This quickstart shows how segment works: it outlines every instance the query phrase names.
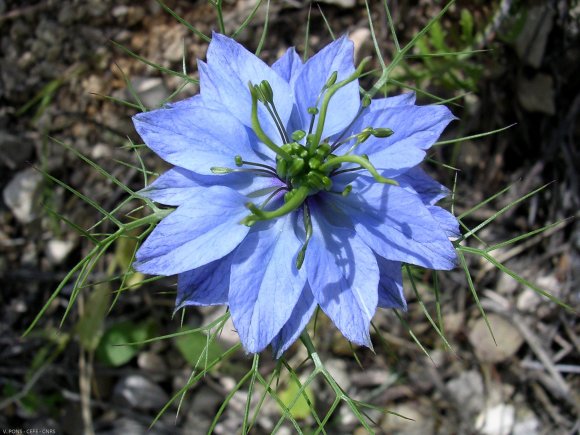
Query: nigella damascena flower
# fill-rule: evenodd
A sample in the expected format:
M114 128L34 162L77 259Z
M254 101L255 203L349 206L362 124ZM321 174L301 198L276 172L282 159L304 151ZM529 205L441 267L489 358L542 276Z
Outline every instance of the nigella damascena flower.
M233 40L215 33L207 51L207 62L199 62L200 94L167 107L134 116L135 127L149 148L174 166L141 193L158 203L178 207L158 224L137 252L136 270L149 274L178 275L177 306L227 304L245 350L258 353L271 344L277 358L298 338L318 304L349 341L371 347L369 325L377 307L407 309L402 290L401 262L437 269L453 269L456 253L448 237L458 235L458 223L450 213L434 204L449 192L418 168L428 149L454 117L444 105L416 106L413 94L373 100L360 96L358 80L364 66L353 67L353 43L343 36L303 63L293 48L270 67Z

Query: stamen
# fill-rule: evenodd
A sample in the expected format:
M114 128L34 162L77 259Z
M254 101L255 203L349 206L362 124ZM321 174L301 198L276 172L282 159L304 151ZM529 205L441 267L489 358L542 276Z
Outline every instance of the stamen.
M254 166L270 170L274 173L276 172L276 169L273 167L265 164L253 162L242 160L241 156L236 156L236 165L240 167L241 166L246 165L250 166Z
M256 85L256 90L258 94L259 99L264 105L268 111L274 122L277 128L283 142L288 143L289 141L287 133L285 129L282 121L278 113L274 104L273 95L273 91L268 81L264 80L258 85Z
M252 128L255 133L260 140L273 151L278 155L285 160L289 161L292 159L290 155L276 145L274 143L265 133L261 127L258 117L257 105L258 101L258 92L256 87L250 82L248 84L250 91L252 99L252 110L251 114Z
M211 167L210 170L213 174L219 175L223 175L233 173L250 173L263 174L267 175L271 177L277 177L277 175L274 171L263 169L235 169L224 167Z
M262 203L260 207L261 209L265 208L270 201L279 193L284 190L287 190L287 187L284 186L277 189L269 195L267 199Z
M318 107L309 107L307 111L311 116L312 114L308 132L308 135L311 135L313 129L316 116L319 112L320 111L316 108ZM317 102L318 104L318 99Z

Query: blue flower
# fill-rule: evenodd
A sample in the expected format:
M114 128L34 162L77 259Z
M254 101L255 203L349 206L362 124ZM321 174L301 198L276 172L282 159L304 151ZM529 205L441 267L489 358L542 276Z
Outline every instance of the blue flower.
M450 213L434 204L449 192L418 168L427 151L454 117L444 105L416 106L414 94L371 100L360 95L358 80L363 66L353 67L353 43L343 36L303 63L292 47L270 67L233 40L215 33L207 51L207 62L199 62L200 95L134 117L134 125L148 147L173 166L142 192L143 197L177 208L160 222L139 249L134 267L145 274L178 275L177 306L227 304L245 350L258 353L270 344L277 358L298 338L318 305L350 342L371 347L369 326L377 307L407 309L402 289L401 262L434 269L453 269L457 255L449 239L459 233L457 221Z

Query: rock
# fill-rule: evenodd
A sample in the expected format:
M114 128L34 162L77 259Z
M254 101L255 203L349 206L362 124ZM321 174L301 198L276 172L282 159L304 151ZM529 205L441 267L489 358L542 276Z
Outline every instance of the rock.
M73 249L75 244L72 241L58 240L55 239L48 242L45 248L45 254L50 264L55 265L61 264L68 255Z
M16 219L22 224L27 224L33 221L38 216L39 206L38 201L43 179L41 174L33 168L29 168L17 173L9 182L3 191L3 199L5 203L9 208Z
M344 8L353 8L356 4L356 0L320 0L320 2L325 3Z
M4 166L12 170L14 170L18 168L30 158L33 150L33 146L31 142L17 137L2 131L0 131L0 167Z
M480 373L474 370L465 372L461 372L458 377L452 379L447 382L447 388L452 393L458 404L461 404L463 410L468 413L475 415L480 412L484 405L484 390L483 381Z
M373 47L370 30L365 27L356 29L349 34L349 39L353 42L354 46L354 54L355 62L357 63L365 57L371 54Z
M169 92L161 78L135 77L131 81L133 87L144 105L148 108L156 108L160 106L165 99L169 96ZM127 92L126 98L132 101L133 97Z
M489 330L483 318L480 318L475 321L468 336L470 342L474 349L476 355L480 361L490 363L497 363L507 360L515 354L523 343L523 338L518 330L507 320L500 316L493 314L489 314L488 320L497 342L497 346L494 342Z
M382 433L393 434L418 435L437 433L435 426L435 421L428 416L433 414L432 410L427 409L418 402L407 402L389 407L389 411L403 416L404 418L394 414L387 414L384 419L381 425Z
M142 410L158 410L167 403L169 397L163 389L145 377L140 375L130 375L124 377L118 381L114 388L113 397L114 402L122 406L128 406L135 409Z
M551 76L547 74L537 74L530 80L522 76L519 77L517 84L517 90L518 100L525 110L532 112L537 112L549 115L555 115L556 111L555 104L555 94L553 80Z
M515 43L515 48L518 56L528 64L536 68L540 67L543 59L547 41L553 25L553 18L554 12L551 6L542 4L528 8L527 14L523 29L519 33Z
M476 428L478 429L478 433L485 435L508 435L512 433L515 421L515 409L512 405L506 404L499 404L482 412L476 419Z
M151 377L152 380L157 381L162 381L167 377L168 373L168 369L167 365L161 356L156 353L152 352L142 352L138 355L137 362L138 366Z

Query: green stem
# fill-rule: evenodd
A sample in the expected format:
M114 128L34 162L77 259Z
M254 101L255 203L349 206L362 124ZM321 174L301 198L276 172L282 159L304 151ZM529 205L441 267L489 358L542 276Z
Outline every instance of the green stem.
M367 160L361 156L353 155L345 155L343 156L339 156L329 159L323 164L318 169L323 172L329 169L333 166L338 165L342 163L356 163L368 171L374 178L377 181L384 184L388 184L397 186L400 184L395 180L383 177L379 174L374 166Z
M315 347L308 333L305 331L301 334L300 338L307 350L317 370L321 370L324 371L324 367Z

